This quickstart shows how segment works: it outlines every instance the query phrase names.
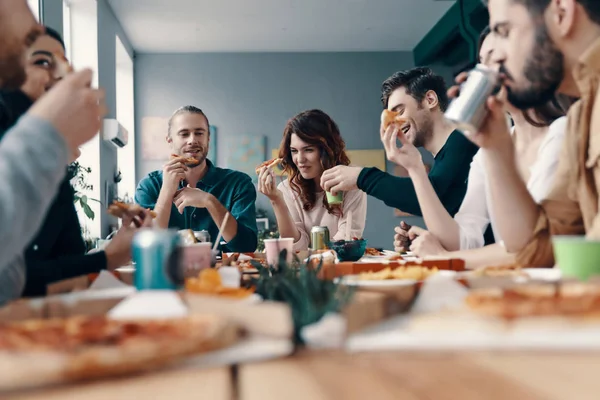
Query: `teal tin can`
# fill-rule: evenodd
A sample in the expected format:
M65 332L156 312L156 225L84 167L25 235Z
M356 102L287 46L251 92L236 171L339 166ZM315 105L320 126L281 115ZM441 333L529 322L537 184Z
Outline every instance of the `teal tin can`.
M184 282L184 277L182 265L182 251L180 245L180 236L176 230L143 229L136 233L132 242L132 257L136 267L134 279L135 286L139 290L175 290L181 288Z

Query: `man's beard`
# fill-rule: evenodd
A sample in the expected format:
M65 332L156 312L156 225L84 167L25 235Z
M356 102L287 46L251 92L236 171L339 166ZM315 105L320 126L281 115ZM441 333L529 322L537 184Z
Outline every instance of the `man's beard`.
M433 123L429 116L425 115L420 120L418 126L415 120L415 137L412 144L416 147L424 147L430 140L433 134Z
M188 167L192 168L197 167L201 165L203 165L204 161L207 159L208 149L202 148L199 149L198 157L197 155L196 159L198 160L198 164L188 165Z
M524 89L506 87L507 91L507 100L514 106L519 109L524 110L544 105L554 97L564 77L564 56L556 47L549 36L543 21L537 25L536 31L535 44L530 56L525 65L524 70L524 77L530 86ZM501 71L510 76L510 74L501 65Z
M12 90L20 88L26 82L26 72L23 63L22 54L15 52L7 54L0 54L0 85L3 89Z

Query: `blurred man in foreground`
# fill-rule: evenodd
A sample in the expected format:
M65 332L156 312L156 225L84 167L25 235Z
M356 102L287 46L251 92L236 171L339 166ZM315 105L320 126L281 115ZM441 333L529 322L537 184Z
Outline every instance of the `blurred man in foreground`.
M65 166L76 149L95 135L101 126L101 119L105 112L102 91L90 88L93 72L86 70L68 76L34 105L6 135L0 143L0 180L3 184L0 188L0 304L20 295L24 284L25 269L21 259L22 252L37 231L65 173ZM44 30L37 22L25 0L2 0L0 4L0 86L7 88L19 88L25 81L26 76L24 66L26 50Z

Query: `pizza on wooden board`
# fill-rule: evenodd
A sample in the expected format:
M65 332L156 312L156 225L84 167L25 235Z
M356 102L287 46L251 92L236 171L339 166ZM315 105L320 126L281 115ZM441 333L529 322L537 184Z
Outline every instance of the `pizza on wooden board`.
M103 316L85 317L72 317L63 319L29 320L0 324L0 391L13 390L31 387L115 376L158 368L189 356L229 346L239 338L239 331L236 326L217 316L197 314L182 318L149 320L112 320Z
M507 288L498 288L500 287L475 289L470 292L466 299L466 304L474 311L483 315L500 317L508 319L536 316L583 316L600 315L600 284L596 283L574 282L563 282L561 283L530 283Z

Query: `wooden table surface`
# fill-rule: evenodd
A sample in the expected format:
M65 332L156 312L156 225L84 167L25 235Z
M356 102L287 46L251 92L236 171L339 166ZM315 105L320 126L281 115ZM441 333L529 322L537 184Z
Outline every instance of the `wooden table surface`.
M0 394L0 399L23 400L80 400L161 399L177 400L183 399L231 400L233 396L233 387L229 367L212 369L171 369L133 376L124 377L120 379L101 380L83 384L65 385L53 388L40 389L18 394L13 393L5 395Z
M238 379L240 398L244 400L350 399L463 400L525 399L538 400L575 400L600 399L600 379L598 375L600 355L573 354L471 353L462 354L410 353L304 353L291 358L240 367Z
M84 400L152 399L271 400L377 399L434 400L493 400L498 399L559 400L595 400L600 398L600 379L598 373L600 354L496 353L364 353L354 354L338 352L304 352L288 358L238 366L236 374L228 367L209 369L173 369L117 379L100 381L11 394L0 397L23 400L51 400L55 399Z

